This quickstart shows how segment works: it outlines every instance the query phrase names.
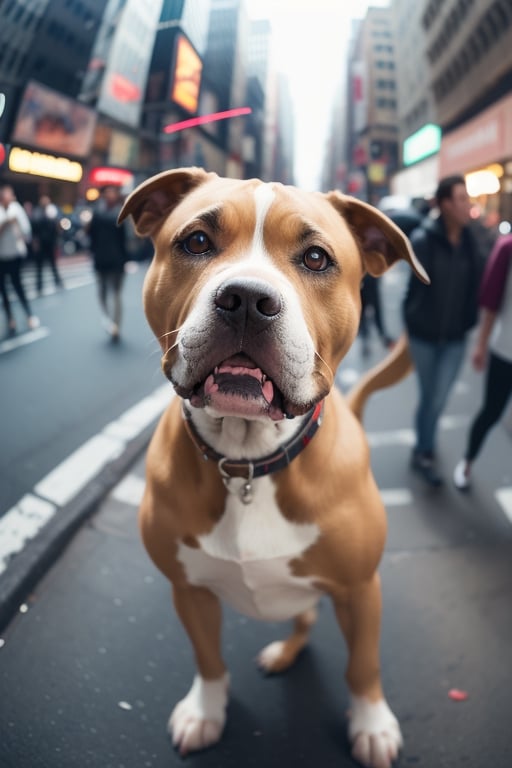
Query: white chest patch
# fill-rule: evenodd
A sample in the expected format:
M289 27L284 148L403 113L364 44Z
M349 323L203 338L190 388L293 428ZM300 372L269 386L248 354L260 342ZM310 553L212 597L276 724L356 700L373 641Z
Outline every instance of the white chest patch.
M225 514L210 534L199 538L200 550L180 544L178 556L184 567L189 583L207 587L237 610L252 617L270 621L290 619L315 605L321 593L313 585L313 579L293 576L289 564L292 559L299 556L319 538L319 528L313 524L295 524L288 521L281 515L275 500L273 483L267 476L255 481L253 485L254 501L248 505L243 504L236 493L228 493Z

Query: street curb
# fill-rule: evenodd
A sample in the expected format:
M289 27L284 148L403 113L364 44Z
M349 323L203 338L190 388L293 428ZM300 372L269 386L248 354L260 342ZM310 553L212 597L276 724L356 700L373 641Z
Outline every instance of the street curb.
M157 417L134 438L129 442L121 455L116 459L108 463L69 503L59 508L57 513L41 530L36 537L28 542L20 553L15 555L0 579L0 631L5 629L31 591L52 566L82 525L96 510L99 504L129 469L142 455L146 449L160 417Z

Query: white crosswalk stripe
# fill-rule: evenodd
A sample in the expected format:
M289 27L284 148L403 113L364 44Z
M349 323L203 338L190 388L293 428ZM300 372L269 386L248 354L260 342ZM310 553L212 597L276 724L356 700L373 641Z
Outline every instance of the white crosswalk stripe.
M91 260L87 255L64 257L58 260L58 269L66 289L69 290L93 283L95 279ZM22 277L27 296L30 302L40 295L46 296L52 295L61 289L56 286L49 266L45 265L43 271L43 287L42 294L38 293L36 288L37 272L35 262L29 261L24 265ZM11 289L9 294L11 301L16 301L17 297Z

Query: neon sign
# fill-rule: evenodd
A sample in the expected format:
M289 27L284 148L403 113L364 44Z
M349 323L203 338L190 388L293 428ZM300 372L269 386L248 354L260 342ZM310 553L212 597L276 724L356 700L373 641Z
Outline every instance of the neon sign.
M74 182L79 182L83 174L83 169L80 163L65 158L31 151L17 147L13 147L9 155L9 169L14 172L23 173Z
M220 120L251 114L252 108L246 107L228 110L223 112L212 113L207 115L200 116L175 123L169 124L163 128L164 133L171 133Z

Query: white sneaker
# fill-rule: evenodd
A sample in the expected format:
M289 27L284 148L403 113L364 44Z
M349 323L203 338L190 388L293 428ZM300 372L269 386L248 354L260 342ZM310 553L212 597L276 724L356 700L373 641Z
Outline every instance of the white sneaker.
M454 470L453 477L453 481L456 488L461 491L466 490L470 487L470 481L468 465L466 460L463 459L459 461Z
M29 329L34 330L40 327L40 321L38 317L33 315L27 318L27 324L29 328Z

